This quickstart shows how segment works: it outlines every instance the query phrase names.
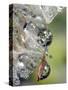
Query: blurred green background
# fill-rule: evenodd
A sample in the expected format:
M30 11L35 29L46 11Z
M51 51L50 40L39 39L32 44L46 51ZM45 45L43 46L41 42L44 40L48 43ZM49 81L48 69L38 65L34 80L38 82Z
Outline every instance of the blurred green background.
M35 78L35 73L31 76L32 80L35 84L50 84L61 83L65 83L66 81L66 8L64 8L62 12L57 15L54 19L48 26L49 30L53 33L53 41L51 45L50 45L48 50L49 54L50 54L54 57L50 58L48 58L48 62L51 68L51 72L49 76L47 76L49 77L43 80L41 80L38 82Z

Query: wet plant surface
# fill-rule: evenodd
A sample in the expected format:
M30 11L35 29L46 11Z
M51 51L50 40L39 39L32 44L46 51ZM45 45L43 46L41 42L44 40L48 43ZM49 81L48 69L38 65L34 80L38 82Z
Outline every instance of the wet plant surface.
M48 6L30 5L13 4L13 9L10 9L10 20L9 18L10 26L9 25L10 32L9 30L10 34L9 38L10 44L10 64L9 68L10 68L9 72L10 84L12 81L13 85L13 86L30 85L40 84L57 83L64 83L65 81L66 62L65 47L66 41L65 43L66 24L65 17L66 13L65 12L65 8L63 9L62 7ZM37 74L39 78L39 82L37 79ZM42 63L45 62L45 64ZM43 68L42 70L40 69ZM43 58L44 56L44 60ZM39 71L39 75L38 73Z

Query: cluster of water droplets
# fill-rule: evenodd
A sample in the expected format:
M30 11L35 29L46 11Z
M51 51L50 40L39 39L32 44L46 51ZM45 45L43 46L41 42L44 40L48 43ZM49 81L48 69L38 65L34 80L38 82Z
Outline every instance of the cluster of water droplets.
M54 18L58 13L61 10L58 10L63 8L53 7L46 6L30 5L24 5L14 4L13 7L13 60L14 58L13 63L13 84L16 85L20 85L20 80L21 78L26 79L28 80L29 76L33 73L34 67L35 69L38 64L39 61L40 63L40 58L42 57L42 53L44 52L48 54L48 47L52 41L52 33L48 30L47 29L47 24L51 23Z

